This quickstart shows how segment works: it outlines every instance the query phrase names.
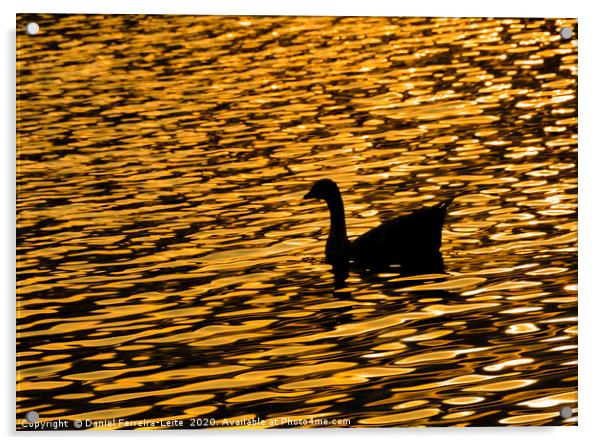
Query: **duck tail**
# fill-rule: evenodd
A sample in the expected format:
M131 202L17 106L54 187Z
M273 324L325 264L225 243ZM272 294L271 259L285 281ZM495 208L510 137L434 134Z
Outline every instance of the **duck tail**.
M447 210L448 206L452 203L456 196L455 195L445 201L442 202L436 205L436 208L444 210L444 211Z

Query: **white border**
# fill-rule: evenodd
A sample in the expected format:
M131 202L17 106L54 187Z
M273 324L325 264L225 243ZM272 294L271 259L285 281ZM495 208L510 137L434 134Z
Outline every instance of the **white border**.
M405 1L401 0L270 0L130 0L22 0L15 3L0 1L2 29L1 89L3 101L0 107L1 145L0 207L2 211L1 253L4 324L1 330L4 340L0 418L2 434L12 441L28 444L76 440L102 444L108 439L123 442L129 439L144 440L151 444L164 442L168 437L187 442L214 441L242 444L286 441L288 445L305 444L309 441L345 440L351 444L362 444L373 437L377 440L429 444L484 444L489 445L532 442L563 445L601 443L597 437L601 398L602 360L597 341L601 339L602 293L600 287L602 244L602 161L602 96L600 92L601 65L600 2L572 0L500 0L496 1L442 0ZM15 147L15 101L14 47L15 16L18 12L88 13L219 14L246 15L348 15L441 16L532 17L577 17L579 21L579 327L579 428L492 428L368 429L301 431L192 431L45 433L14 433L14 426L14 340L15 314L14 309Z
M46 12L59 13L63 12L96 13L134 13L161 14L221 14L244 15L361 15L382 16L386 15L401 16L481 16L514 17L575 17L583 7L577 6L579 2L554 0L542 1L506 0L498 2L460 1L437 1L429 0L396 2L383 0L305 0L301 1L251 0L217 0L213 1L193 0L135 0L127 2L116 0L98 0L94 1L78 0L21 0L18 6L19 12Z

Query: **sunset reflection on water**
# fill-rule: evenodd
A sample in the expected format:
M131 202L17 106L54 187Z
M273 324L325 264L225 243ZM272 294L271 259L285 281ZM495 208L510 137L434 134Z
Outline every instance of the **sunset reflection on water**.
M575 425L577 418L563 419L557 413L562 406L577 408L577 41L560 39L561 26L577 27L576 20L549 19L260 17L59 15L17 17L17 138L17 426L26 411L36 410L42 419L217 419L350 419L352 426ZM446 274L415 279L388 274L369 277L352 272L345 292L333 293L329 267L322 260L329 216L323 203L301 200L315 179L332 177L342 190L350 239L386 220L455 195L442 235ZM21 30L34 18L41 33L29 37Z

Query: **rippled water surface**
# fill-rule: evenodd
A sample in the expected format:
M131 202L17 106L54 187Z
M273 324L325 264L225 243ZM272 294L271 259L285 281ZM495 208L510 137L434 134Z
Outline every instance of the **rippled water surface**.
M22 30L32 16L18 17L17 288L17 426L24 412L36 410L42 420L109 419L150 420L199 418L205 421L277 419L350 422L352 426L576 425L576 415L564 421L557 412L564 405L577 409L577 44L558 37L561 26L577 27L575 20L269 17L89 16L36 16L41 33L28 37ZM325 204L301 199L317 178L335 179L342 190L350 239L386 220L456 195L442 233L446 275L414 277L350 275L347 288L335 294L323 253L329 217Z

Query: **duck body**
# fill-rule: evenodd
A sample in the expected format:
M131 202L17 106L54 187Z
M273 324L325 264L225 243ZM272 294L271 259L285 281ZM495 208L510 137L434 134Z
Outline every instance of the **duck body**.
M440 252L441 242L441 234L447 206L451 201L447 202L387 221L363 234L351 243L351 256L354 267L376 271L384 271L393 267L398 268L404 273L435 273L443 271L443 260Z
M325 250L327 263L332 265L335 278L335 287L344 284L350 267L378 272L390 270L396 270L404 275L443 272L443 260L439 250L441 246L441 233L447 208L454 198L437 205L389 220L363 234L351 242L347 239L343 202L338 186L331 179L322 179L315 183L309 193L305 194L305 199L316 198L326 200L330 213L330 229Z

